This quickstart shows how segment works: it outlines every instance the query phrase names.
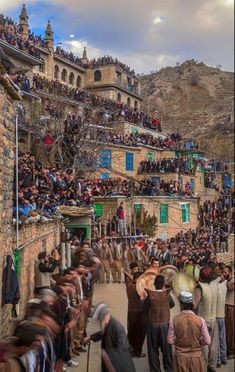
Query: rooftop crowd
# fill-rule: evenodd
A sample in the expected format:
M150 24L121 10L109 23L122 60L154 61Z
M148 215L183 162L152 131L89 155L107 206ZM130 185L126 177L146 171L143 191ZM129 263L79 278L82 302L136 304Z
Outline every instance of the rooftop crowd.
M20 26L10 18L6 17L2 14L0 14L0 39L25 52L37 58L40 58L40 54L35 46L46 47L46 44L43 38L34 34L34 33L29 30L29 35L26 41L22 36Z
M111 56L105 56L95 59L89 61L89 67L92 68L98 68L104 66L110 65L114 65L122 70L128 74L133 76L134 78L135 76L135 71L133 70L127 65L121 62L116 58L115 59Z

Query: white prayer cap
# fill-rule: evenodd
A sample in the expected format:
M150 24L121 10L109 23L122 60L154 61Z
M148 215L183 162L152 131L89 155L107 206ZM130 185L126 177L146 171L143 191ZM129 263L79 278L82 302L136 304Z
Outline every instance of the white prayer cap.
M97 305L94 312L93 317L94 320L99 320L99 321L103 320L104 317L108 314L110 314L110 310L106 304L105 303L101 303Z
M193 298L192 293L188 292L180 292L179 299L180 302L185 303L193 303Z

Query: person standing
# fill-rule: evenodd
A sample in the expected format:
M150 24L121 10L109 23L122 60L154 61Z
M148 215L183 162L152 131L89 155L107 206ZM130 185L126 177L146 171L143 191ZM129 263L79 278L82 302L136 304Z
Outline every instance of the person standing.
M218 285L217 305L216 308L216 319L218 327L219 343L218 348L217 363L217 367L221 367L221 364L226 365L227 363L227 354L226 339L225 318L225 305L227 290L227 280L222 280Z
M202 348L208 365L208 372L215 372L217 363L218 345L219 336L218 335L218 325L216 319L216 312L218 289L218 285L221 278L216 278L210 267L203 267L200 272L199 283L199 287L196 288L196 296L195 294L196 302L196 308L198 308L198 313L206 322L209 332L211 339L211 343L208 348Z
M111 268L112 275L113 279L113 283L121 283L122 267L123 255L122 248L120 242L119 244L115 241L114 240L111 244L111 251L113 259L113 262Z
M234 326L235 328L234 319L235 308L234 295L235 286L234 275L231 266L226 266L224 269L223 275L224 277L227 281L227 292L225 304L225 319L226 335L227 351L228 359L230 359L234 358L235 354L235 341Z
M174 372L205 372L206 370L202 349L202 345L210 345L211 339L204 319L194 314L193 309L194 306L192 294L188 292L180 292L179 299L181 309L181 313L173 318L173 322L170 322L167 339L169 344L175 345L174 360L173 359Z
M171 345L168 344L167 339L170 317L170 308L174 307L174 302L169 293L169 290L165 290L165 279L163 275L157 275L155 279L154 284L156 290L154 291L146 289L147 297L145 293L141 298L142 305L144 310L148 312L147 337L147 341L148 357L150 372L161 372L159 354L159 347L163 355L163 363L165 371L169 372L173 372L172 355L172 350Z
M108 245L107 241L103 241L101 249L101 261L103 265L107 283L110 283L110 278L111 266L113 263L113 258L109 244Z
M50 288L51 284L51 274L58 268L59 264L59 256L57 251L57 253L51 261L52 262L49 261L50 257L46 251L45 251L38 253L38 259L35 263L35 293L39 293L41 289Z
M128 301L127 327L127 334L129 343L132 349L132 356L138 358L142 358L146 355L142 353L142 349L146 333L146 316L145 312L141 309L140 302L140 298L137 292L136 285L137 280L141 273L137 271L133 276L133 280L126 280L126 290Z
M126 226L125 217L124 206L123 202L121 202L117 210L116 215L118 219L118 229L119 233L122 237L126 235Z

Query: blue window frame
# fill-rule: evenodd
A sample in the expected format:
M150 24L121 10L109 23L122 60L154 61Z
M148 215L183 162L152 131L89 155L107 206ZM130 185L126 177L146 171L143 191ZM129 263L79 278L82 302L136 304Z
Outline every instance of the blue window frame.
M134 154L129 152L126 152L126 171L133 171L134 169Z
M108 149L109 150L105 149L107 150L102 150L100 154L100 166L103 167L111 168L112 162L112 151Z
M105 180L109 179L109 173L102 173L101 175L101 179L104 180Z
M189 181L190 187L193 193L195 192L195 180L194 179L190 179L190 183Z

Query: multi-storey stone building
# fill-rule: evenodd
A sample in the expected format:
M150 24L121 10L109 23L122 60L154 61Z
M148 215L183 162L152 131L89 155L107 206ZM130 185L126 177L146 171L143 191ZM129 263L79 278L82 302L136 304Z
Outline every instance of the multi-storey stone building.
M30 68L31 73L38 73L50 79L55 79L58 81L76 88L83 88L91 90L97 94L102 96L122 102L131 107L140 107L141 98L140 93L140 81L133 71L129 71L128 69L122 68L122 64L115 63L115 60L110 60L100 66L93 63L88 60L86 47L84 50L82 58L72 57L69 53L65 56L60 47L55 48L54 41L54 35L50 21L49 21L46 28L44 41L35 45L36 51L34 55L27 53L23 50L18 49L16 54L15 48L8 43L0 39L0 44L5 52L12 56L13 60L17 57L17 62L21 61L23 66ZM26 40L30 39L29 28L29 18L24 4L19 19L19 27L22 40ZM14 27L10 23L7 28L8 33L14 33Z

